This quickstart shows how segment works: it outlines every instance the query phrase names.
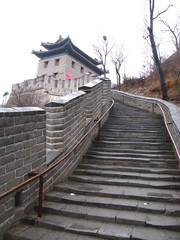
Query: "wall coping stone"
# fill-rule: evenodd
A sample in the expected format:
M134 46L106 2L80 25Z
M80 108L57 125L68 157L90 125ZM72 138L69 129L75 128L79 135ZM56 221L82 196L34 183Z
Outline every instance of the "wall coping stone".
M99 80L107 81L111 81L111 79L107 77L103 77L98 79L101 79Z
M92 88L101 83L103 81L99 79L96 79L86 84L79 88L79 90L83 89L81 90Z
M10 108L0 108L0 117L4 117L13 115L15 114L16 116L21 115L25 115L29 114L33 112L41 114L44 114L45 112L45 110L38 107L14 107Z
M73 92L68 94L64 96L59 98L59 100L57 100L50 102L45 105L45 107L53 107L64 106L76 99L78 99L80 97L85 95L86 93L82 91L75 91L77 92Z

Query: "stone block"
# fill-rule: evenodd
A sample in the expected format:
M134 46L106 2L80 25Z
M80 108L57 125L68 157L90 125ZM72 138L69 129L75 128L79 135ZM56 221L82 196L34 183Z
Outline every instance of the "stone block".
M24 166L20 168L15 171L16 173L16 177L19 177L24 175L28 175L31 171L32 169L31 168L31 164Z
M11 118L7 118L3 117L5 118L0 118L0 128L4 128L14 126L14 118L13 117Z
M32 165L32 170L34 170L38 168L40 166L46 163L46 157L44 156L40 158L38 158L38 161L33 162Z
M35 128L35 123L26 123L28 124L24 124L23 127L23 132L33 131Z
M36 145L37 141L39 138L35 139L34 137L33 139L29 139L28 141L23 142L23 145L25 149L28 148L32 147L32 146Z
M38 138L37 139L37 144L40 143L46 142L46 136L45 135Z
M7 164L13 162L15 158L14 154L10 154L0 157L0 165L2 166Z
M30 138L37 138L42 136L43 135L44 135L42 130L41 129L39 130L34 130L34 131L30 133Z
M11 172L4 174L0 176L0 186L3 184L8 182L9 181L14 180L15 176L15 171L14 171L12 172Z
M41 129L46 128L46 122L38 122L37 124L36 122L36 127L37 129Z
M17 143L26 141L30 139L31 134L28 132L27 133L23 133L19 135L15 135L14 138L14 143Z
M21 183L21 181L22 183L24 179L22 178L24 177L16 177L16 178L12 180L7 182L6 185L6 189L9 190L14 187Z
M24 149L15 153L15 158L18 159L25 158L25 157L30 155L30 149Z
M14 213L14 207L11 208L4 212L0 214L0 225L2 223L7 219L11 217Z
M5 165L6 173L8 173L14 170L15 170L16 166L15 161L14 161L10 163Z
M16 143L18 144L14 144L6 147L6 154L13 153L17 151L19 151L23 149L23 144L21 143Z
M0 147L7 146L13 144L15 140L14 137L15 136L11 136L9 137L5 138L7 137L1 138L0 144Z
M31 150L31 154L37 153L42 151L43 148L43 151L46 147L46 144L44 143L40 143L42 144L38 144L32 147Z
M0 150L0 157L5 155L5 147L1 147Z
M21 124L20 126L16 126L10 127L5 129L5 132L6 136L19 134L22 133L23 129L23 127Z
M4 137L4 129L0 129L0 137Z
M0 175L1 175L5 174L6 166L4 165L5 166L1 166L0 169Z

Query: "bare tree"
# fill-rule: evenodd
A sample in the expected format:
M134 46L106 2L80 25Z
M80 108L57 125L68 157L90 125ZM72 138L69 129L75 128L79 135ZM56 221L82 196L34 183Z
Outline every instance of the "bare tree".
M120 92L121 86L121 78L120 71L122 64L124 61L126 57L124 57L124 50L121 46L121 48L116 48L115 52L113 53L115 54L111 54L111 61L113 64L115 68L117 83L117 85Z
M168 10L171 5L168 6L164 11L160 12L155 16L154 17L155 0L149 0L149 6L150 20L148 28L149 36L152 50L153 56L154 61L158 70L160 80L162 96L162 99L167 100L168 98L164 75L162 70L161 63L159 58L157 49L154 36L154 20L155 20Z
M180 50L180 17L179 17L175 25L173 26L175 27L171 27L168 23L168 22L161 18L160 19L161 22L166 26L167 30L167 31L171 33L171 38L176 50L176 51Z
M104 77L106 77L106 73L108 72L106 68L107 62L107 58L110 53L112 50L114 46L114 45L111 44L109 40L108 40L106 36L103 36L103 40L99 43L101 44L95 45L93 43L93 47L98 58L98 59L102 65L103 67Z
M37 90L33 91L26 91L19 87L18 89L12 89L12 91L9 99L6 106L9 107L31 107L35 106L42 107L42 98L43 94Z

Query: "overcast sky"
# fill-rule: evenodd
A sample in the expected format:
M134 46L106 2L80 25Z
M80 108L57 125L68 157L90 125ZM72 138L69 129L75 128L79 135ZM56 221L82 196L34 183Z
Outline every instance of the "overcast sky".
M5 91L10 92L12 84L21 82L27 79L35 78L38 64L38 59L35 55L31 54L32 49L37 50L42 49L41 42L55 42L60 35L65 39L68 35L74 44L92 57L96 57L92 45L97 43L105 35L113 42L124 46L124 51L127 56L125 64L123 67L122 72L125 70L127 76L138 76L142 69L144 56L143 37L143 24L145 4L148 0L55 0L0 0L0 29L1 33L0 42L1 51L0 64L0 105L2 102L2 97ZM159 9L164 10L169 4L173 3L175 5L164 16L167 20L173 24L177 18L177 15L180 11L180 0L156 0ZM165 45L165 49L168 55L172 51L171 47ZM110 77L116 83L112 67L109 68L111 72Z

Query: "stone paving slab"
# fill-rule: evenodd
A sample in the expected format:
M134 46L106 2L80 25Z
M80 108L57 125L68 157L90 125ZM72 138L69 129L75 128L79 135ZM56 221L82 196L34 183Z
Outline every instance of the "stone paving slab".
M68 233L75 235L76 238L77 233L82 234L90 234L93 235L86 238L84 235L84 239L99 239L98 237L106 239L120 239L153 240L180 240L180 232L177 232L157 229L153 229L145 227L141 227L137 226L137 227L132 226L132 227L124 225L120 225L117 223L104 223L100 221L82 219L71 218L62 216L58 216L48 215L44 214L42 218L38 218L34 215L29 216L30 220L33 218L37 221L39 226L45 226L46 228L44 229L45 233L50 230L55 229L59 234L65 226ZM78 239L72 237L72 240L79 240L83 238Z
M68 203L75 204L85 205L89 206L93 206L108 207L113 209L126 210L132 210L141 212L160 213L165 213L166 215L179 216L180 216L180 205L178 204L166 203L162 202L160 203L146 200L144 201L129 199L114 198L106 197L102 197L90 196L74 194L62 192L54 192L56 191L46 194L45 199L49 201Z
M114 177L98 176L93 176L79 175L71 175L70 177L69 175L69 180L73 181L82 182L86 182L91 183L112 185L121 186L125 185L128 186L147 187L153 188L164 189L175 189L180 190L180 182L171 182L167 181L153 180L135 179L128 178L117 178L116 174Z
M71 204L56 203L52 202L44 201L43 204L43 211L50 214L60 215L61 214L72 217L76 217L90 219L98 220L108 222L116 222L129 225L136 225L149 226L159 228L165 228L170 230L173 229L179 231L180 231L180 217L172 217L164 215L153 214L151 213L134 212L125 210L111 209L86 206Z
M21 224L17 227L12 229L7 233L6 232L6 237L10 240L53 240L95 240L99 239L99 238L91 236L86 236L73 233L71 233L60 231L54 231L49 229L37 227L38 226L35 227ZM102 238L100 238L103 240L106 240Z
M160 181L175 181L179 182L180 180L180 176L176 175L178 176L167 174L149 173L132 172L127 170L125 173L125 171L123 172L120 171L121 169L118 171L114 171L115 170L115 166L113 170L113 171L111 169L107 170L103 169L98 169L94 170L90 169L86 170L87 169L81 169L77 168L73 173L73 175L81 175L89 176L87 175L101 176L122 178L135 179L149 180Z
M109 186L98 184L96 184L72 182L68 181L70 182L63 184L58 184L55 186L55 190L60 191L76 193L81 194L85 194L97 196L112 197L118 198L135 199L149 201L158 201L162 202L165 201L169 202L180 203L180 191L174 190L159 189L147 188L130 187L122 186Z
M169 175L169 174L176 179L176 175L179 179L180 175L180 170L176 169L169 169L163 168L165 169L159 168L149 168L127 167L121 167L110 165L112 166L106 165L90 164L82 163L78 165L78 170L80 169L84 170L88 169L92 169L111 170L115 172L117 171L122 173L127 172L136 172L142 174L140 173L145 173L145 174L149 173L150 174L154 174L154 173L158 174L159 178L165 174L167 174L168 177Z

